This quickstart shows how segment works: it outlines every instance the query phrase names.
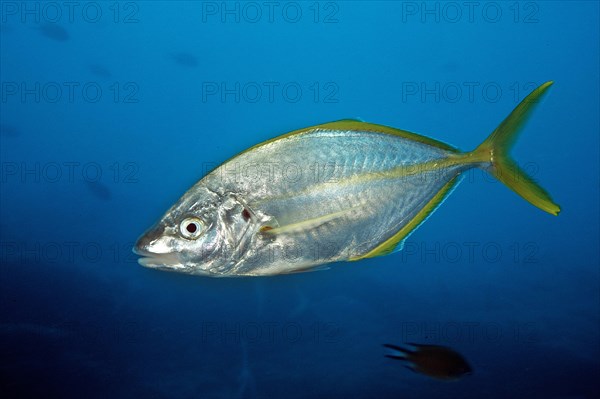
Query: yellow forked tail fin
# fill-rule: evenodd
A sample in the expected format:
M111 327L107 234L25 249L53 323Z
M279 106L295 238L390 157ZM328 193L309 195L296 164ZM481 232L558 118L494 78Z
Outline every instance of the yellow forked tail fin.
M533 110L547 90L554 83L550 81L541 85L526 97L519 104L509 115L492 133L485 141L467 156L486 164L492 163L486 170L511 189L533 205L553 215L558 215L560 208L551 198L549 194L530 177L510 158L509 152L523 126Z

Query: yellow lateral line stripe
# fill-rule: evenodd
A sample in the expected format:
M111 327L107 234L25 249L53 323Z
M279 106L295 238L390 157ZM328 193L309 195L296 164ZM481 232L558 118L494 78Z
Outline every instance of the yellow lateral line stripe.
M418 174L439 171L453 166L473 164L485 162L484 158L471 156L471 152L467 154L462 154L443 159L413 165L399 166L387 171L371 172L366 172L358 175L354 175L331 182L322 182L300 192L286 194L267 198L265 201L278 201L293 198L299 196L305 196L324 189L324 188L333 184L338 187L343 186L347 186L353 184L357 185L385 179L397 179Z

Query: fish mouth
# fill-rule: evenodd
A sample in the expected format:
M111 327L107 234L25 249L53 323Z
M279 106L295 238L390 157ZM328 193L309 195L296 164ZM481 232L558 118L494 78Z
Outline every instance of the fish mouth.
M145 267L161 269L174 269L183 268L177 252L173 252L172 247L169 245L168 238L164 233L164 228L160 225L155 225L148 230L138 239L133 248L133 252L141 257L138 261L139 264Z
M133 247L133 252L137 255L142 257L138 259L138 263L144 267L160 269L176 269L185 267L181 263L176 253L154 253L147 250L137 245Z

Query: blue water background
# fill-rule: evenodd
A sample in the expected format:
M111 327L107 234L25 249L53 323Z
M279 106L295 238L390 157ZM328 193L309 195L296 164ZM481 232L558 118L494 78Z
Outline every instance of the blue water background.
M67 6L59 1L60 18L42 3L2 2L1 39L1 155L0 382L4 397L297 398L349 397L364 398L593 398L600 393L599 305L599 10L597 2L481 2L471 13L462 3L380 2L278 2L271 17L264 3L178 2L98 2L69 16ZM330 270L270 278L214 279L165 273L140 267L130 249L136 238L209 169L250 146L293 129L344 118L357 118L422 133L469 151L482 141L531 89L549 79L556 82L527 125L512 154L550 192L563 209L557 218L538 210L480 171L471 172L443 205L407 242L405 251L387 257L332 265ZM455 383L439 382L411 372L383 355L382 343L420 342L450 346L466 356L475 373Z

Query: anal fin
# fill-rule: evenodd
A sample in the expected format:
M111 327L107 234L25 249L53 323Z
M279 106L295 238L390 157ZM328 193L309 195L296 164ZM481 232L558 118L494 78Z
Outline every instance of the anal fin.
M447 182L425 205L415 216L394 235L364 255L355 256L348 259L351 261L380 256L387 255L402 248L404 240L432 214L452 191L460 180L460 175L457 175Z

